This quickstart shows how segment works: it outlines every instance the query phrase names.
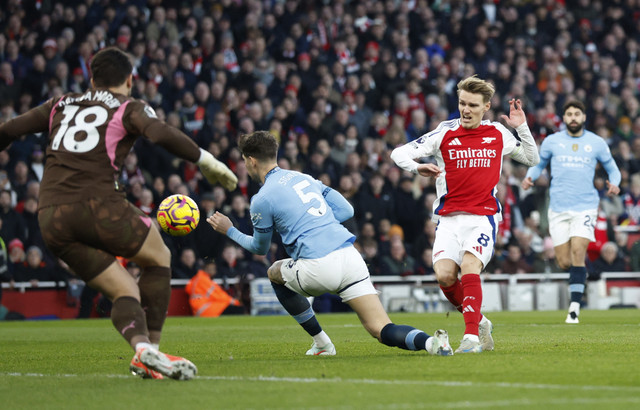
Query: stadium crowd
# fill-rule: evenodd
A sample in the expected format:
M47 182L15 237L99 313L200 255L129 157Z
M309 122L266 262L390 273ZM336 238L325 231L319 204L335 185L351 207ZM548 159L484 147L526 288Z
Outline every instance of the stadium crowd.
M245 234L253 231L247 206L259 187L249 179L236 143L239 135L260 129L269 130L280 142L279 166L306 172L341 192L355 207L355 217L345 223L374 275L434 274L430 256L436 225L430 220L435 193L434 180L404 173L388 158L392 149L430 131L441 121L457 116L456 82L474 73L494 83L497 91L485 119L498 120L512 98L522 99L529 125L538 143L561 127L560 107L572 97L587 105L587 127L606 140L623 175L620 198L602 198L596 236L589 253L589 270L593 278L603 271L640 270L640 247L614 226L626 226L631 232L640 222L640 2L635 0L510 0L388 0L384 1L202 0L128 0L34 1L7 0L0 12L0 123L62 93L86 90L91 76L88 63L94 53L110 44L130 52L135 63L133 95L148 102L160 118L183 130L198 144L226 163L240 179L234 193L209 184L195 168L141 138L126 160L122 177L130 200L151 216L162 198L175 193L189 194L199 205L203 218L222 209ZM5 281L69 280L70 274L44 247L37 223L38 189L46 154L47 135L28 135L0 154L0 233L7 271L2 275ZM495 257L487 273L557 272L547 228L548 175L537 179L535 189L524 192L519 187L527 169L506 158L498 193L503 209ZM265 276L271 261L284 257L282 244L274 242L268 256L251 256L202 222L194 233L180 239L163 235L174 256L173 278L192 278L211 258L216 262L218 278ZM599 171L594 182L600 192L605 192L605 174Z

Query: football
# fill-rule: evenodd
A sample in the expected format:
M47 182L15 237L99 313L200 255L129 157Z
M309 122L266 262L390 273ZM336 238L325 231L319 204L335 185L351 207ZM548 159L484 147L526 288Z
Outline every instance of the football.
M200 219L200 213L196 203L188 196L180 194L176 194L168 197L163 200L158 207L157 218L158 223L163 231L173 236L183 236L192 232L197 226Z

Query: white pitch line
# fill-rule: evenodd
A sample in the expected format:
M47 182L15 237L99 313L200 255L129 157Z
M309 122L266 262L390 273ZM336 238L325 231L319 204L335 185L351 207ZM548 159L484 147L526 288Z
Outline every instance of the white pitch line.
M608 406L615 404L640 403L640 398L631 397L629 398L585 398L563 399L564 398L535 400L527 399L506 400L486 401L469 401L445 403L437 407L448 408L491 408L504 407L509 408L529 406L539 406L543 405L556 407L561 405L578 404L587 405L604 404Z
M551 406L554 408L565 405L577 404L586 405L594 405L605 404L607 409L613 405L627 404L632 403L640 404L640 398L630 397L632 398L585 398L565 399L561 398L555 399L541 399L539 400L525 399L482 401L483 400L449 402L445 403L439 402L436 407L444 409L464 409L469 408L473 409L482 408L505 408L510 409L531 406L538 408L541 406ZM412 409L430 409L434 408L434 403L390 403L374 405L367 404L367 409L372 410L385 410L389 409L393 410ZM305 410L353 410L355 406L346 405L342 406L323 407L319 406L308 407L304 407ZM249 410L275 410L279 408L252 408Z
M343 383L377 385L416 385L429 386L486 388L494 387L520 389L543 390L553 389L560 390L567 389L589 391L621 391L640 392L640 386L619 386L597 385L571 385L524 383L494 382L495 383L482 382L460 381L420 380L389 380L367 379L321 378L305 378L262 376L196 376L195 380L248 381L302 383ZM26 373L14 372L1 372L0 376L20 377L61 378L88 377L125 378L132 378L132 375L122 374L95 374L91 375L63 374Z

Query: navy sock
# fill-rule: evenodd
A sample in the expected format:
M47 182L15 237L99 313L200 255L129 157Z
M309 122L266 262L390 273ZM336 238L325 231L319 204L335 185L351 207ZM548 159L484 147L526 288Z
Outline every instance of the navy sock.
M424 332L411 326L405 325L398 325L391 323L388 324L382 329L380 338L382 343L388 346L397 347L407 350L424 350L427 339L431 337Z
M322 329L318 322L309 302L305 297L292 291L283 285L280 285L272 282L272 286L278 299L287 312L297 321L310 336L314 336L320 333Z
M582 299L585 288L585 283L587 274L586 267L571 266L569 270L569 289L571 297L571 302L576 302L580 303Z

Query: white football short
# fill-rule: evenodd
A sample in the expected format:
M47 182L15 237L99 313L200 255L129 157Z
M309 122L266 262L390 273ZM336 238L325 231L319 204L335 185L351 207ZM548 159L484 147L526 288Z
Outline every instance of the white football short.
M435 264L438 260L445 259L449 259L454 261L459 266L461 265L463 256L465 252L470 252L480 260L485 267L489 262L493 255L498 222L495 215L486 216L466 214L459 214L457 215L440 217L436 230L436 234L433 249L433 263Z
M357 297L377 293L371 281L367 267L360 253L351 245L332 252L322 258L314 259L285 259L281 267L282 277L285 281L285 286L297 293L306 296L318 296L328 292L339 295L344 303Z
M583 237L593 241L595 240L595 226L597 218L597 209L581 211L576 211L554 212L550 208L548 212L549 226L549 232L553 242L554 246L558 246L568 242L571 237Z

